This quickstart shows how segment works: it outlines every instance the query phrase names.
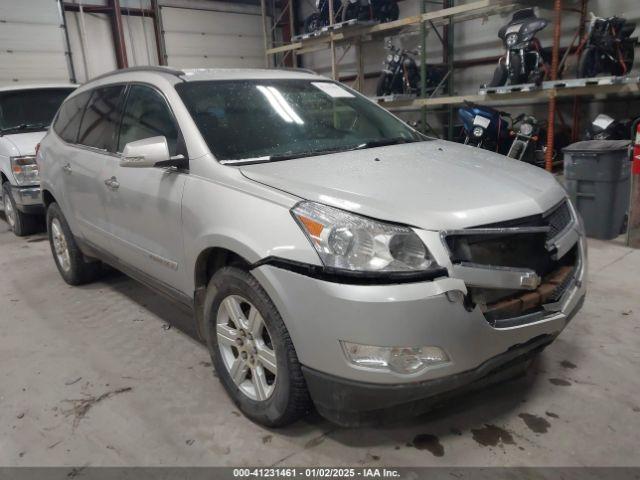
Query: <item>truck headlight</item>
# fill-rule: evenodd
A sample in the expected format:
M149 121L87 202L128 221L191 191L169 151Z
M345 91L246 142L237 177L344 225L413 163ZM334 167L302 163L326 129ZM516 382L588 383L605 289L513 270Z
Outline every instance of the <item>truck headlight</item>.
M15 180L18 186L30 186L39 184L39 171L35 156L17 156L15 157L10 157L11 167Z
M365 345L343 341L341 341L342 348L348 360L355 365L374 369L390 371L402 374L410 374L418 372L428 367L449 362L449 357L442 349L436 346L412 347L385 347Z
M422 272L439 268L429 251L412 229L406 227L374 220L332 207L312 202L305 201L296 205L292 210L292 214L317 251L324 265L333 268L361 272Z

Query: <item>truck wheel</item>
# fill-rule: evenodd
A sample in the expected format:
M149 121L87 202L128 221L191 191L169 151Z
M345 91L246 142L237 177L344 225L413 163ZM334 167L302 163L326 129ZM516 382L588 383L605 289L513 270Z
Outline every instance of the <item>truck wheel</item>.
M211 278L207 291L204 308L205 334L213 364L224 387L233 401L244 414L253 421L269 427L278 427L291 424L306 414L311 409L311 402L293 343L276 307L254 277L239 268L224 267Z
M2 185L2 198L6 220L14 234L19 237L30 235L37 232L39 228L39 217L35 215L29 215L19 211L12 194L10 183L6 182Z
M57 203L52 203L47 210L47 227L49 240L54 260L60 274L67 284L76 286L92 282L98 277L102 265L98 262L88 262L79 248L64 216Z

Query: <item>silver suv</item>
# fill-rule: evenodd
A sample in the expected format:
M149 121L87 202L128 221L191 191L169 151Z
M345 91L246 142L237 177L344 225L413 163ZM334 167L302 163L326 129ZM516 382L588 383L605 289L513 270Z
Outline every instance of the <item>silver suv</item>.
M280 70L177 70L146 68L110 73L79 88L62 106L51 130L42 142L38 159L53 257L64 280L73 286L93 280L105 262L192 308L199 333L206 342L219 378L232 399L249 418L268 426L281 426L296 420L314 405L321 414L340 424L360 423L400 414L417 413L448 395L515 375L562 331L584 301L586 260L583 228L561 185L545 171L483 150L425 137L359 93L309 72Z

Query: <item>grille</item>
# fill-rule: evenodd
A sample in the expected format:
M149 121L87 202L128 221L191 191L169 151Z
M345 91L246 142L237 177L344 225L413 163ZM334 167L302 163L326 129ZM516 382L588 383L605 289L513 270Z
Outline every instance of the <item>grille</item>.
M546 236L550 239L555 238L560 233L570 224L572 219L568 204L566 200L559 205L544 215L546 222L550 228L550 230Z
M547 234L547 239L552 239L565 229L571 223L572 218L567 200L563 200L560 204L556 205L543 214L529 216L511 220L478 226L473 228L501 228L536 227L549 226L550 230Z

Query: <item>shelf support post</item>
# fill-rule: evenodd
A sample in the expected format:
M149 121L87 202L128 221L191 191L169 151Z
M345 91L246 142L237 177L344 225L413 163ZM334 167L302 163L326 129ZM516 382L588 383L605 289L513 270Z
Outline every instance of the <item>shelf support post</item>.
M545 156L545 169L550 172L553 170L554 145L555 125L555 116L557 103L556 100L556 90L554 89L549 92L549 96L547 136L547 142ZM562 0L554 0L554 33L552 51L551 79L557 81L559 60L559 47L561 32Z

